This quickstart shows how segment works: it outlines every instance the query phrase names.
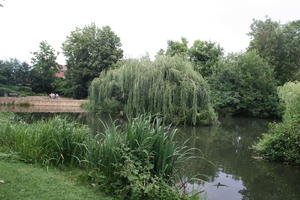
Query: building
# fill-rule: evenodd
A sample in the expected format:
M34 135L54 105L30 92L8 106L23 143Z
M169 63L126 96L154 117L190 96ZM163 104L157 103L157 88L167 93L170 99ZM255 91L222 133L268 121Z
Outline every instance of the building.
M67 70L67 66L63 65L61 65L57 68L59 69L57 73L54 74L55 77L61 78L65 78L65 73Z

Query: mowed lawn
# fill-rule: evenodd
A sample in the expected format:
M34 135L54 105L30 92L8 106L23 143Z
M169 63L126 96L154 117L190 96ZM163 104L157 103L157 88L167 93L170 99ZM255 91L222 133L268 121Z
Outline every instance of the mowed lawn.
M79 183L78 178L78 172L76 176L76 171L63 171L56 169L48 169L19 162L7 161L0 160L0 180L4 180L4 184L0 184L0 199L3 200L109 200L114 199L104 195L98 190L86 184Z

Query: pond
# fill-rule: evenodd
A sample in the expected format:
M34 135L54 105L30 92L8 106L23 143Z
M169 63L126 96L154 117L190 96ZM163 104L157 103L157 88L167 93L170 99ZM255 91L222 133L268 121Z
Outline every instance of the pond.
M260 119L246 118L229 118L221 120L221 125L218 127L178 127L178 137L179 141L185 141L188 139L187 146L194 148L199 148L201 152L195 150L193 154L199 158L191 160L183 167L183 173L187 180L186 189L193 190L204 191L200 194L210 200L281 200L285 199L290 200L300 200L300 168L277 163L273 163L255 158L251 150L251 146L256 142L263 132L267 131L267 125L270 121ZM18 115L23 118L32 121L43 118L48 118L58 114L52 113L19 113ZM72 120L77 120L83 123L89 124L95 119L88 119L88 113L71 113L67 114L59 114L71 117ZM192 183L189 179L190 175L195 175L202 180Z
M187 165L185 174L201 174L201 178L206 181L199 184L188 184L189 188L192 188L205 191L202 195L207 196L209 200L281 200L285 199L292 200L300 200L300 168L266 161L253 158L253 153L250 147L257 141L261 134L267 130L268 121L259 119L242 118L223 119L220 127L209 127L183 128L179 130L180 134L183 139L190 138L188 145L191 147L195 147L200 149L204 158L200 158L192 161Z

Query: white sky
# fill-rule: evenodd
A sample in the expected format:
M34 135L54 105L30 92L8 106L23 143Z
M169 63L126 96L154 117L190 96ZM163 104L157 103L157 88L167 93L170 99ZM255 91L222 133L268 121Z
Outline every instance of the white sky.
M249 42L249 38L246 34L250 31L250 25L253 19L263 19L267 15L274 20L279 20L283 23L300 19L300 0L204 0L107 0L0 0L4 7L0 7L0 59L5 59L13 57L23 61L30 62L32 56L31 52L38 50L39 41L46 40L58 51L62 52L61 47L66 38L75 27L82 27L94 21L99 28L108 24L121 39L125 57L139 57L148 53L153 57L160 48L166 48L167 40L180 40L181 36L187 37L191 45L195 39L216 41L228 52L236 52L245 50ZM66 63L61 52L57 61L62 64Z

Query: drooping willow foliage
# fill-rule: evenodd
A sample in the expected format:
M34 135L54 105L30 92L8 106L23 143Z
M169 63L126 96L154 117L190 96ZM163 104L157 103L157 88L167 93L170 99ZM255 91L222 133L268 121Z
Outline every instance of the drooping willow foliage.
M124 111L128 116L136 116L143 113L161 114L165 120L176 124L183 123L195 125L202 123L211 124L217 121L216 115L210 102L209 91L209 86L199 73L195 71L190 63L179 57L174 57L160 56L153 62L148 59L144 59L138 60L134 59L122 61L119 68L102 73L99 78L96 78L92 83L90 89L90 101L92 110L111 113L119 113Z

